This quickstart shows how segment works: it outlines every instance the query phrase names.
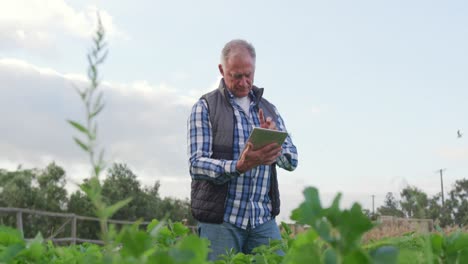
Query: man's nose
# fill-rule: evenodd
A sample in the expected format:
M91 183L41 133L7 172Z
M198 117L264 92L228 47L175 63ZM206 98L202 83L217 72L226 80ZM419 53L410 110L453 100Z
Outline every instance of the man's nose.
M243 76L242 77L240 80L240 84L243 86L245 86L249 85L249 79L247 77Z

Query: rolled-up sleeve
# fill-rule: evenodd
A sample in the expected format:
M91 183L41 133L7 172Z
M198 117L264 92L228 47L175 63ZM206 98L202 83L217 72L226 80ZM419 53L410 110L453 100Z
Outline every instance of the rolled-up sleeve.
M291 171L295 170L297 168L298 164L298 154L296 146L293 143L291 137L288 132L288 135L285 141L282 146L282 154L277 158L276 162L278 166L286 170ZM277 126L278 130L287 132L284 122L284 121L280 115L276 108L275 109L276 113L278 117L277 122Z

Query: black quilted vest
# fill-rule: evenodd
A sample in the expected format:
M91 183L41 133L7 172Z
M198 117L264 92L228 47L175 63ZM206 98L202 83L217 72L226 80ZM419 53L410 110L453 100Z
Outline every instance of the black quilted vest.
M211 158L218 159L233 160L233 154L234 130L235 117L233 108L229 101L228 93L224 85L224 81L221 80L219 87L215 90L200 97L207 102L210 120L212 126L213 146L213 154ZM221 184L217 184L207 180L196 180L192 178L191 189L191 210L192 214L197 221L212 223L222 223L224 217L229 181ZM276 169L276 164L272 164L271 168L269 196L272 202L272 217L278 215L280 211L280 200ZM262 98L263 92L263 88L258 88L254 86L253 91L255 95L257 107L262 108L266 117L277 117L273 107L267 100Z

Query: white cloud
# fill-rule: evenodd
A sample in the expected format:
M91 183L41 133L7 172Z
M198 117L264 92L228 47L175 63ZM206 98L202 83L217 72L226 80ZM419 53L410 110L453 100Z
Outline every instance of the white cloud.
M0 6L0 48L16 48L37 49L41 50L53 46L58 36L63 35L68 35L80 38L89 38L96 28L97 22L96 14L98 10L95 6L88 6L82 10L76 10L70 6L63 0L16 0L14 1L1 1ZM128 38L128 36L117 28L113 21L112 16L104 10L99 10L103 25L109 37L119 37Z
M20 60L12 59L0 59L0 112L4 113L0 125L0 164L14 170L19 163L26 167L43 167L53 161L64 167L75 184L86 176L87 156L72 142L72 135L78 134L66 123L66 119L83 120L83 107L72 85L84 86L84 76L77 74L63 74L53 70L36 66ZM99 133L101 145L105 147L108 161L123 161L140 173L140 180L149 186L159 179L164 187L166 182L172 186L188 184L189 178L186 151L186 123L191 107L188 102L194 102L197 97L181 96L174 88L164 85L155 86L145 81L139 81L129 84L118 84L105 82L102 86L106 106L99 118ZM180 189L164 189L166 195L172 192L179 197L189 197L189 191Z
M182 95L179 100L178 102L179 104L192 106L195 102L200 96L213 90L217 88L222 77L220 76L219 76L216 81L206 88L202 89L197 89L189 90L187 94L188 95Z
M25 61L13 58L4 58L0 59L0 65L4 66L5 67L9 67L14 68L20 71L24 71L35 72L41 75L48 75L58 77L60 76L60 73L50 68L42 67L37 67Z

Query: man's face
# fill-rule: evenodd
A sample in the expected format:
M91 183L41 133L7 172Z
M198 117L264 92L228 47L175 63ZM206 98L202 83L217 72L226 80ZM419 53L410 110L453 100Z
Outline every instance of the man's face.
M255 71L255 62L247 51L234 51L230 56L225 63L224 67L220 63L219 69L224 79L226 85L229 91L235 96L240 98L244 97L248 95L253 86L254 77Z

